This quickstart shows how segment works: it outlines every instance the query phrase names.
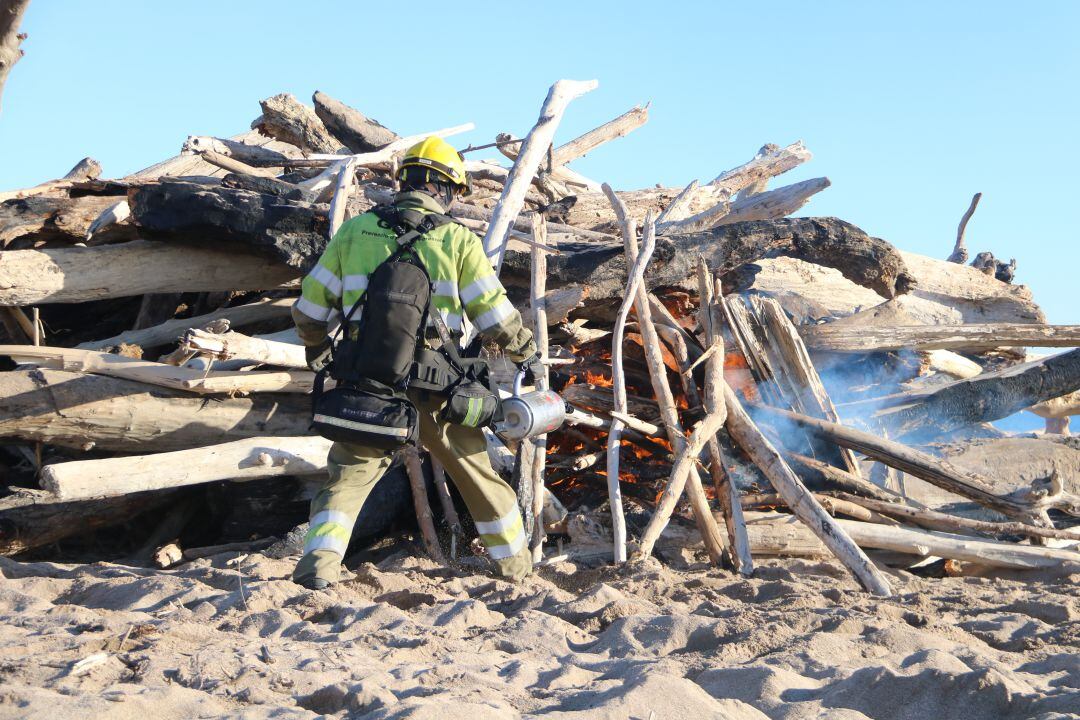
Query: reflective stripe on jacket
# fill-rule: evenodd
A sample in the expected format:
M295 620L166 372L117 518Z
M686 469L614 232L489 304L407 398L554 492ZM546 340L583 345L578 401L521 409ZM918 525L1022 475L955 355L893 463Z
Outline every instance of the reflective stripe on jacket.
M481 334L493 340L515 359L531 355L535 350L531 332L523 327L520 314L510 302L485 253L480 238L458 223L447 223L421 236L412 247L429 272L433 285L432 312L439 312L449 329L458 336L462 330L462 316L466 316ZM293 315L301 338L306 345L318 345L326 337L328 324L335 321L357 301L367 287L368 277L397 247L394 230L382 227L376 214L369 212L346 221L334 236L316 265L303 281L302 295L293 307ZM406 192L395 197L395 205L428 213L443 213L439 203L423 192Z

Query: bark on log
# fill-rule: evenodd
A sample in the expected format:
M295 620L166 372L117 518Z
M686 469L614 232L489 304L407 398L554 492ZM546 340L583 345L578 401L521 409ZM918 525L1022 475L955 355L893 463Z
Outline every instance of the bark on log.
M834 352L871 352L910 349L924 351L941 349L960 350L973 353L1004 347L1080 347L1080 325L1055 325L999 323L934 326L913 325L903 326L851 326L827 324L800 327L800 333L809 348Z
M79 349L94 350L103 350L125 344L138 346L144 349L175 342L191 327L202 328L215 321L225 320L234 328L270 320L290 317L291 307L295 302L295 298L270 299L266 298L248 304L219 309L213 312L191 318L170 320L154 327L126 332L105 339L86 342L75 347Z
M313 96L314 111L332 135L354 153L364 153L376 151L397 140L399 136L376 121L367 117L358 111L322 92L316 91Z
M727 428L732 437L747 453L796 515L831 551L870 593L887 598L892 593L888 581L849 537L815 500L777 451L761 433L729 386L725 384L724 389L728 413Z
M233 372L209 372L94 351L69 348L35 347L16 345L0 345L0 355L8 356L20 364L32 364L64 370L96 374L131 380L151 385L201 394L266 392L307 393L312 390L314 373L303 371Z
M519 156L511 170L503 192L494 210L488 232L484 239L485 252L498 273L501 268L503 255L511 224L519 213L532 178L544 157L568 104L575 98L592 90L598 85L596 81L581 82L561 80L552 85L541 109L540 117L521 145Z
M66 462L47 465L42 469L41 482L43 488L52 492L61 500L79 500L116 496L227 480L246 481L285 475L312 475L325 473L327 456L332 442L318 436L276 437L258 437L191 449L155 454Z
M896 436L930 436L963 426L1001 419L1033 405L1066 395L1080 389L1080 348L1071 351L954 382L930 394L914 398L903 404L877 411L875 418L888 425Z
M195 240L215 246L249 250L277 260L289 266L306 272L312 267L327 244L327 216L308 203L288 201L271 195L223 187L210 187L187 182L165 181L161 183L131 190L129 200L134 219L146 239L172 239L179 235L187 240Z
M24 13L30 0L1 0L0 5L0 96L12 67L25 53L20 47L22 41L27 36L18 30Z
M341 141L332 136L323 122L313 109L301 103L291 94L283 93L260 101L262 116L253 124L253 128L265 135L299 147L306 152L334 154L339 154L347 151Z
M301 271L259 256L203 247L185 246L141 240L113 245L35 250L0 251L0 305L31 305L39 303L70 303L167 291L208 292L230 290L263 290L272 289L299 276Z
M20 493L0 499L0 556L10 556L56 543L70 536L128 522L142 512L162 507L174 501L174 493L157 493L127 496L87 502L61 502L42 493Z
M755 409L794 423L820 436L876 459L881 462L922 479L940 488L969 499L1003 514L1024 521L1031 521L1033 516L1050 508L1057 508L1072 514L1080 513L1080 498L1066 493L1043 495L1033 492L1015 493L1005 496L995 494L991 482L979 475L960 469L947 462L896 442L883 439L867 433L837 424L762 405L756 405Z
M0 437L42 442L75 449L94 447L102 450L128 452L152 452L176 450L265 435L300 436L310 432L310 398L300 395L259 394L244 398L224 398L211 401L191 394L154 387L134 381L41 368L0 373Z

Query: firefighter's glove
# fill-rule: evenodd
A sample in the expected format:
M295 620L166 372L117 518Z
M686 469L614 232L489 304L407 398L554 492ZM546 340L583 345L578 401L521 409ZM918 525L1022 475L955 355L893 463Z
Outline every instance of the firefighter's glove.
M307 366L314 372L318 373L325 369L330 363L332 359L331 346L331 342L328 338L318 345L305 347L305 355Z
M543 377L543 364L539 353L534 353L519 363L520 369L524 371L523 385L535 385L538 378Z

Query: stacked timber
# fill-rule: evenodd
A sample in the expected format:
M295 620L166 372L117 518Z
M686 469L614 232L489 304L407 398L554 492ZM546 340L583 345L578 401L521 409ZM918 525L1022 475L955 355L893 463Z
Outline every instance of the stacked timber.
M464 149L475 192L452 206L451 215L484 238L485 250L540 343L550 386L574 407L567 427L517 445L489 436L491 458L517 485L537 562L544 562L544 535L569 532L565 508L601 507L615 563L649 557L671 521L695 524L709 560L750 575L756 555L831 552L871 593L889 594L889 582L871 558L882 549L910 565L932 556L1000 567L1074 566L1075 544L1069 518L1080 514L1076 479L1054 471L1017 484L952 460L993 422L1031 407L1061 439L1080 404L1080 349L1029 359L1023 347L1080 347L1080 326L1049 326L1027 288L1011 283L1016 268L982 257L964 267L963 222L951 261L912 255L836 217L788 217L831 184L825 177L769 188L776 178L812 159L804 144L765 145L748 160L701 183L618 191L578 172L573 162L647 123L649 106L637 106L579 137L558 144L554 135L571 102L597 85L559 80L546 96L537 124L521 138L500 132L492 143ZM251 130L229 138L192 135L176 156L125 177L103 180L98 164L86 158L64 177L0 194L0 322L0 461L9 493L0 500L0 554L29 553L143 513L155 526L128 557L200 557L198 547L237 540L217 534L192 508L214 508L246 487L289 485L298 495L325 476L328 443L308 428L312 380L288 314L302 279L344 221L394 197L396 165L406 148L428 136L452 137L473 129L471 122L403 136L320 91L308 106L287 93L264 99ZM442 468L410 451L381 484L419 526L428 554L451 562L470 531ZM305 518L283 516L281 535ZM390 526L369 524L365 539Z

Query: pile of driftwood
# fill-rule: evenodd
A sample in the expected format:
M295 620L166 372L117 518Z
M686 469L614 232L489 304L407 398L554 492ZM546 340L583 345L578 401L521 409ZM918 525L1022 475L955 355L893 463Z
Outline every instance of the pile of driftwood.
M510 294L536 332L549 374L537 382L557 389L574 408L567 427L512 448L490 434L492 459L518 486L538 563L544 561L545 532L576 534L564 508L602 507L605 558L620 563L681 542L668 522L688 510L711 561L750 574L754 556L832 552L873 593L888 594L889 582L864 551L890 551L890 561L909 566L929 556L1011 568L1071 565L1080 561L1067 517L1080 513L1074 479L1050 471L1022 489L948 461L933 443L969 444L992 433L985 424L1033 407L1068 451L1067 419L1080 405L1080 350L1028 361L1022 348L1080 346L1080 326L1049 326L1026 288L1010 284L1015 267L982 258L965 267L964 217L951 263L906 253L836 218L787 218L830 182L824 177L769 189L770 180L811 159L803 143L764 146L752 159L703 183L617 192L571 169L571 162L646 123L649 107L637 107L563 145L552 142L567 105L597 83L558 81L545 99L538 122L522 140L502 133L491 144L465 148L475 192L450 210L479 235ZM102 179L99 164L86 158L65 177L0 195L0 308L9 365L0 375L0 462L10 494L0 500L0 554L28 553L147 512L154 520L130 557L165 565L213 552L191 544L261 535L250 524L231 536L206 531L208 487L248 487L287 482L295 489L325 474L328 442L310 434L307 392L313 383L288 315L300 282L341 222L393 197L395 166L406 148L427 135L451 136L472 129L470 123L403 137L319 91L311 107L286 94L265 99L250 132L231 138L189 136L179 155L121 179ZM468 531L443 470L410 451L379 486L404 488L407 512L388 500L361 515L357 535L370 539L402 514L417 520L428 553L444 562L447 535L454 556ZM942 513L912 491L919 481L939 489L958 511ZM303 521L302 501L298 507L279 532Z

